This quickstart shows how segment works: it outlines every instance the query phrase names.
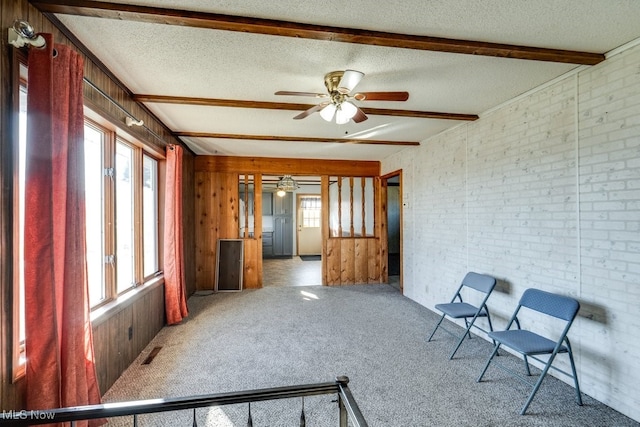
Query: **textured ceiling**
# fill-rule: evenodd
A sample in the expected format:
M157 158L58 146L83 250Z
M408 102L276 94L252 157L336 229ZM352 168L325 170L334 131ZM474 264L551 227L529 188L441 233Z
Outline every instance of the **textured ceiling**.
M357 102L360 107L471 114L480 114L579 66L574 64L459 54L207 29L127 20L56 14L57 18L112 71L135 94L312 104L321 101L313 98L273 95L278 90L325 92L323 75L334 70L356 69L366 74L355 91L408 91L410 96L407 102ZM292 0L273 2L261 1L137 0L136 5L289 21L299 23L546 48L583 51L602 54L640 37L640 1L550 0L501 2L499 7L482 0L399 1L373 2L363 0L302 2ZM274 141L263 141L186 136L180 137L197 154L345 159L354 160L380 160L397 151L412 148L403 145L361 144L330 142L278 141L277 136L321 138L331 141L347 138L418 142L463 122L451 120L370 115L365 122L340 125L323 121L317 113L299 121L291 119L302 111L187 105L150 102L146 106L173 131L274 137Z

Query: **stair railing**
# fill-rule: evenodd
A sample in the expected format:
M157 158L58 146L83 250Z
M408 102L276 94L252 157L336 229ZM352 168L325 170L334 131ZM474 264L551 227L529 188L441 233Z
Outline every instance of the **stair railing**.
M0 426L25 426L69 422L74 427L76 421L127 416L133 416L133 425L137 426L137 415L193 409L193 426L197 427L195 408L200 408L245 403L249 403L249 421L248 425L252 425L250 407L251 402L293 398L317 395L334 394L338 395L339 421L339 427L369 427L359 407L348 386L349 379L345 376L338 376L334 382L319 383L224 393L175 398L164 398L100 404L45 410L5 410L0 413ZM304 405L301 417L301 427L305 424Z

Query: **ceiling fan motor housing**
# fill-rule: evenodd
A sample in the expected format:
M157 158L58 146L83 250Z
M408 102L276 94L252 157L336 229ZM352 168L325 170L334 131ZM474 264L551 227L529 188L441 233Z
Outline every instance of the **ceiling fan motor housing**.
M338 86L344 74L344 71L332 71L334 72L327 73L324 78L325 84L330 94L338 91Z

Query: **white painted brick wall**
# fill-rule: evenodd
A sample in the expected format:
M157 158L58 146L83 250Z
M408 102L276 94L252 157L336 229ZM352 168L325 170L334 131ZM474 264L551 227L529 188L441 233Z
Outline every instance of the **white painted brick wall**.
M576 353L582 391L640 422L640 261L640 46L635 46L602 62L481 116L480 120L457 127L383 161L383 173L403 169L404 202L404 294L429 308L449 299L467 270L490 273L500 280L499 288L488 301L499 328L504 325L525 288L533 287L577 297L583 306L570 334ZM531 318L541 327L554 334L554 324Z

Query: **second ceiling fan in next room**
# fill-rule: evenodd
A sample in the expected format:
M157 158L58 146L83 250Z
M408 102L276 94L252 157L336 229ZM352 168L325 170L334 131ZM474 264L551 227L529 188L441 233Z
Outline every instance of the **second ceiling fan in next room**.
M278 91L274 95L305 96L329 99L310 108L293 118L302 119L318 111L323 119L330 122L334 120L338 124L344 124L352 120L357 123L367 120L367 115L352 101L406 101L409 96L409 92L361 92L351 93L364 76L363 72L353 70L335 71L325 74L324 81L328 93L323 93L288 91Z

